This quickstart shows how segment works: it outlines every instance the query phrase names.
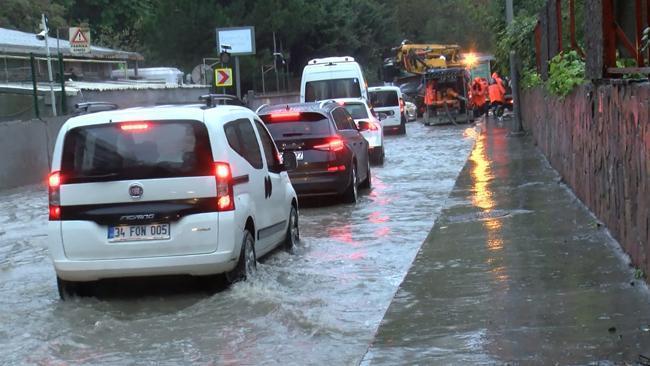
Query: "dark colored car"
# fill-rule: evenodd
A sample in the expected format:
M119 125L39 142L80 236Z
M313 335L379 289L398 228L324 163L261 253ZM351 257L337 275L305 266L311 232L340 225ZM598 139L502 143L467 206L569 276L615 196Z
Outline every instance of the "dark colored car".
M368 150L368 143L361 134L348 111L342 106L333 101L288 104L262 107L258 112L271 134L281 154L287 159L287 154L294 154L297 163L295 169L288 171L293 187L299 196L340 195L346 203L356 203L359 188L369 188L371 184L371 177Z

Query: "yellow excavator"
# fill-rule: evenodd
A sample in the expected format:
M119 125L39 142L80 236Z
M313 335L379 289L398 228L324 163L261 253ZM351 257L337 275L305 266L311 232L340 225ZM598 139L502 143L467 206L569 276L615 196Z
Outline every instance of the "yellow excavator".
M466 122L470 119L467 106L467 97L469 77L466 67L471 60L468 60L468 55L462 55L460 45L428 44L413 44L405 41L399 46L391 50L394 56L386 60L384 66L385 76L389 76L392 80L383 79L400 85L403 81L407 88L402 88L407 97L416 104L423 115L425 125ZM408 76L399 78L399 74Z
M456 45L428 44L411 44L405 41L398 47L392 49L395 54L393 65L409 73L422 75L431 69L437 69L453 67L463 67L463 63L461 59L461 50L460 46Z

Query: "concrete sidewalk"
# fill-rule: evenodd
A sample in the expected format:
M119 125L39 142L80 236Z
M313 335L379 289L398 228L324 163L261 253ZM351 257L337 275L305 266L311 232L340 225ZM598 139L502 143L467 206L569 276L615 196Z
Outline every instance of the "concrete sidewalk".
M650 294L645 284L635 278L626 258L604 228L560 181L559 177L528 138L508 137L505 128L490 127L482 134L458 179L447 206L422 246L413 264L395 296L363 361L362 365L503 364L611 364L645 362L642 355L650 357Z

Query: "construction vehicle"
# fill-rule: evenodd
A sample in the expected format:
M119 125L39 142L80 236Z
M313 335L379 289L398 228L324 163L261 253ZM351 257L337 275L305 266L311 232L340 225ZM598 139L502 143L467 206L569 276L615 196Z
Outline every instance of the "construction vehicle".
M425 125L466 122L470 121L470 114L468 110L468 90L469 74L466 68L476 61L474 54L461 54L461 48L457 45L429 44L414 44L404 41L400 46L392 49L394 56L384 60L384 81L393 83L397 85L410 83L410 89L403 91L416 106L423 116Z

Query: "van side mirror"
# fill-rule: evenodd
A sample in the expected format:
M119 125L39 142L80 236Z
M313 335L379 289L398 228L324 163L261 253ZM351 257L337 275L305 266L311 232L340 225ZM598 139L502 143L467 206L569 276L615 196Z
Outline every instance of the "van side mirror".
M297 166L297 162L295 154L291 151L285 151L282 156L283 160L283 167L285 171L290 171L295 170Z
M378 115L379 120L381 121L385 120L388 116L387 114L379 112Z

